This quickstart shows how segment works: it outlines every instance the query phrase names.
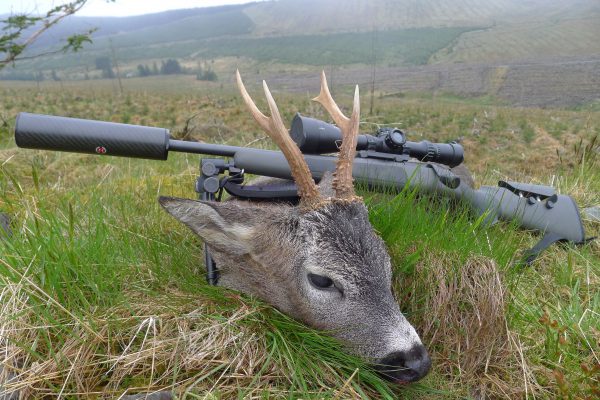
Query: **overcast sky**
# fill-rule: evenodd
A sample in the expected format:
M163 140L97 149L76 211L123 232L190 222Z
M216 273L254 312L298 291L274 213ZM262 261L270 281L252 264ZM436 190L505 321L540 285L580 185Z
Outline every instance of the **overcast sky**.
M208 7L217 5L247 3L252 0L118 0L114 3L107 3L106 0L89 0L82 10L77 15L98 16L121 16L145 14L173 9L191 8L200 7ZM44 13L54 6L68 2L68 0L0 0L0 14L25 12L28 13Z

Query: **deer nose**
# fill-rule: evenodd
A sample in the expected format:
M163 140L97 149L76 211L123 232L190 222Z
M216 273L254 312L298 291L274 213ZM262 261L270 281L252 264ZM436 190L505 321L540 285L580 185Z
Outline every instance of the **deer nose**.
M417 381L425 376L431 368L431 360L425 348L422 344L414 345L409 351L398 351L389 354L380 360L376 368L383 377L397 383L407 383Z

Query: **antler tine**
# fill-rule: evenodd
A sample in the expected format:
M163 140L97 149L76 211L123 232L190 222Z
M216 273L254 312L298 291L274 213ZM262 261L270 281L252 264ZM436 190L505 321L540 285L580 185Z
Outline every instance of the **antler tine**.
M306 208L314 208L321 204L323 200L312 177L312 175L301 152L288 133L283 122L275 102L271 94L265 81L263 81L263 87L269 108L271 113L271 117L267 117L258 109L245 88L240 75L239 70L236 70L236 77L238 86L245 103L250 110L252 115L256 121L278 146L287 160L291 170L292 175L298 188L298 193L301 199L301 205Z
M321 104L326 109L340 129L343 137L338 158L333 185L337 199L352 200L356 199L353 184L352 172L353 162L356 153L356 149L359 125L360 113L359 88L356 84L353 105L353 110L350 118L346 117L341 111L331 96L324 71L322 71L321 78L321 90L319 96L313 99Z
M340 128L348 123L349 119L344 115L338 106L333 99L329 90L325 73L323 70L321 73L321 85L320 94L312 100L320 103L327 111L330 114L334 121Z

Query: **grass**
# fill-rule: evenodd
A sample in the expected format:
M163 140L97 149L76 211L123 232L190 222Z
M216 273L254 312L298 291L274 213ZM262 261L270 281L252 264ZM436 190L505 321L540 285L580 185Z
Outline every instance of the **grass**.
M265 304L237 293L205 285L199 240L158 208L157 195L194 197L193 184L197 172L198 156L173 153L166 162L99 157L16 149L10 132L16 111L39 112L170 127L176 133L181 132L188 118L199 112L185 131L192 138L235 144L253 143L254 147L272 146L253 125L237 96L207 83L200 95L190 91L132 90L120 98L101 88L90 91L83 86L66 85L63 91L51 87L3 89L0 128L0 210L12 216L13 237L0 241L0 345L3 373L16 373L26 397L95 398L172 388L183 398L404 398L408 399L521 398L592 398L598 394L600 245L596 241L584 246L553 246L529 268L516 267L519 252L533 245L540 237L505 223L484 229L463 206L406 192L396 196L365 192L372 223L387 243L394 263L394 291L404 313L417 328L434 359L433 371L422 383L402 388L390 386L333 340L294 321ZM594 111L520 109L441 98L409 97L379 99L375 117L363 116L363 130L371 129L373 123L391 123L407 130L411 139L447 140L461 136L477 183L491 184L500 177L552 184L574 197L582 208L600 204L600 180L596 137L600 116ZM287 121L297 109L323 119L322 112L303 99L275 95ZM588 236L598 235L600 225L586 220ZM558 140L549 132L559 123L567 127ZM340 104L350 104L339 89Z

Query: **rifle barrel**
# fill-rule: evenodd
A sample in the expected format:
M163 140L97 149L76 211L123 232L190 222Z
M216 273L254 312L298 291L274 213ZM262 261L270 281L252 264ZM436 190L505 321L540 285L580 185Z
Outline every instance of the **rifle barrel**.
M168 143L168 151L182 152L187 153L202 154L229 157L233 157L237 152L246 148L242 147L225 145L212 144L170 139Z

